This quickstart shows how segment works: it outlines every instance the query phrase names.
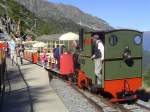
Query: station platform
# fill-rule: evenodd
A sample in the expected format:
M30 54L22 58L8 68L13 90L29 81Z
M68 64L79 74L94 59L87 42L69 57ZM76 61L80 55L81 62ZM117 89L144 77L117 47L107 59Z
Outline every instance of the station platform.
M6 80L7 78L6 86L6 90L2 107L2 112L68 112L68 111L63 103L59 97L51 87L50 88L48 73L45 69L37 65L36 65L24 60L24 64L23 65L17 64L19 65L13 65L12 67L11 60L9 59L7 59L7 75Z

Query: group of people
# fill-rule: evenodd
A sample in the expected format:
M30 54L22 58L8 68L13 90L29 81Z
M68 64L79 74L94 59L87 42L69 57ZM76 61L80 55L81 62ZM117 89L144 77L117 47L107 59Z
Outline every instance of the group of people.
M94 47L93 54L91 58L93 61L94 59L95 65L95 71L97 83L97 85L102 85L102 65L104 58L104 46L102 41L99 37L99 35L94 35L92 36ZM19 51L18 52L20 59L20 63L23 64L24 49L23 45L20 45L16 46L15 41L15 37L11 32L10 34L11 40L10 40L8 44L9 44L10 52L10 56L12 60L12 64L13 64L15 59L17 63L17 51ZM64 45L61 46L57 45L55 49L55 46L53 46L53 57L56 59L57 63L55 67L59 69L60 65L60 57L63 52L64 48ZM48 61L48 57L46 53L46 49L44 47L43 52L43 54L41 56L41 61L43 68L47 65ZM19 49L17 50L15 49Z
M92 36L94 47L93 54L91 58L93 61L94 59L95 65L95 69L96 79L97 85L102 85L102 65L104 58L104 46L102 41L99 37L99 35L94 35ZM20 45L16 46L15 41L15 37L11 32L10 34L11 40L8 42L10 50L10 56L12 60L12 64L13 64L15 59L17 63L17 50L20 58L20 63L23 64L24 49L23 45ZM60 57L63 52L64 48L64 45L61 46L57 45L55 49L55 46L53 46L53 57L56 59L57 63L55 67L59 69L60 65ZM41 56L41 62L43 66L43 68L47 65L48 61L48 57L46 53L46 49L44 47L43 52L43 54Z
M60 66L60 57L63 52L64 46L65 45L59 46L61 45L57 45L55 49L55 47L54 45L52 50L53 56L56 61L55 65L52 67L58 68L59 70ZM40 58L41 58L41 63L43 67L43 68L47 65L48 61L48 57L46 53L47 51L46 50L48 49L44 48L43 51L43 52Z
M104 58L104 47L103 43L99 37L99 35L94 35L92 36L94 47L93 55L92 55L91 59L94 60L95 64L95 71L97 83L97 85L102 85L102 65ZM11 39L8 43L10 50L10 56L12 60L12 64L14 64L14 61L15 59L17 63L17 50L20 58L20 63L23 64L24 48L24 47L25 46L21 45L16 46L15 40L15 36L11 33L10 34ZM59 69L60 65L60 57L63 52L64 48L64 45L61 46L57 45L55 49L55 46L53 46L53 57L56 59L57 63L55 67ZM48 57L46 53L46 49L43 49L43 54L41 56L41 62L44 68L47 65L48 61Z
M1 29L3 33L4 34L5 34L4 40L8 40L6 41L7 45L7 48L5 50L7 55L11 57L12 61L12 65L13 64L16 62L17 64L17 56L21 57L20 58L20 63L23 64L23 60L21 59L23 59L24 51L24 46L21 44L16 44L16 38L20 38L20 34L18 32L18 24L12 19L7 15L4 14L3 16L0 16L0 21ZM15 35L14 33L15 31Z

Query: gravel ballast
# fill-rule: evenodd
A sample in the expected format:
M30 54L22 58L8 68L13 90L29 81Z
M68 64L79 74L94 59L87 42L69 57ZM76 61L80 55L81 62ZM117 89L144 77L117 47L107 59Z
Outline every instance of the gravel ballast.
M88 102L84 97L83 99L83 96L79 93L66 83L59 79L53 79L50 83L50 84L54 90L55 90L57 94L61 99L69 111L70 112L96 112L95 108L90 104Z

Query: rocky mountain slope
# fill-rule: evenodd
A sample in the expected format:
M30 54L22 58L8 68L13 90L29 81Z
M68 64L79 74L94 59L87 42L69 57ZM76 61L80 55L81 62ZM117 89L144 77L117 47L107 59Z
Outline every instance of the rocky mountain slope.
M109 24L105 21L101 19L90 15L83 12L79 9L75 7L70 5L60 4L52 3L45 0L14 0L16 1L24 6L29 10L35 14L37 16L41 18L46 19L55 18L55 20L61 20L65 21L66 20L70 20L82 26L83 26L97 30L105 30L108 25Z
M2 16L4 15L6 11L5 9L7 9L7 13L8 15L12 20L17 22L19 20L21 21L21 25L20 23L21 28L21 32L24 33L32 33L35 37L37 34L37 36L45 34L63 33L70 31L77 32L81 28L81 26L77 24L73 21L64 17L58 18L57 15L53 16L50 18L43 16L42 17L38 15L37 15L33 12L31 12L28 8L13 0L6 0L6 4L4 1L5 0L0 0L0 16ZM87 29L87 27L82 27L83 28ZM29 31L32 29L32 32ZM27 0L22 0L25 1ZM43 12L42 14L44 14ZM35 9L36 11L36 8Z

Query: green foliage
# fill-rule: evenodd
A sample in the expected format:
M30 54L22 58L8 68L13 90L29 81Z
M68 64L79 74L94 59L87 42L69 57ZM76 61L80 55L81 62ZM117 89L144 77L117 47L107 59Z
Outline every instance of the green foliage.
M23 6L12 0L7 0L7 6L8 14L11 18L17 22L19 20L21 21L20 26L21 32L27 34L29 34L29 30L33 29L30 32L34 37L39 36L45 34L63 33L65 32L72 31L77 32L80 27L80 26L75 23L71 20L64 18L62 18L59 20L55 18L39 18L34 15L34 14L29 11ZM1 5L0 7L0 15L3 15L4 13L4 9ZM35 26L35 18L37 20L36 29ZM4 4L2 0L0 0L0 3L3 4Z
M150 87L150 51L148 51L144 50L143 53L143 77L144 85L145 85Z
M150 51L144 50L143 51L143 73L147 71L147 70L150 65Z
M150 87L150 65L147 70L144 74L144 78L143 76L144 80L144 83L145 85Z

